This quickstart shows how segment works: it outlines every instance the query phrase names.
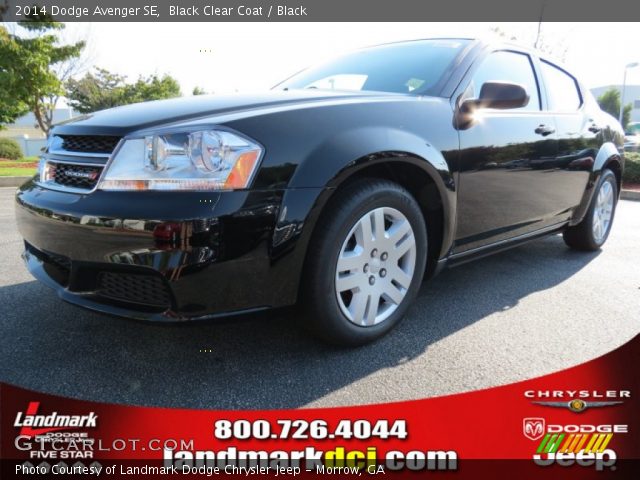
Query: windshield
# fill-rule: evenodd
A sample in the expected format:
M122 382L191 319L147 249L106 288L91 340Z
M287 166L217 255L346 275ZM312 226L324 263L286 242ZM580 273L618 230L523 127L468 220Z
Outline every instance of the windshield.
M375 47L358 51L339 58L322 65L304 70L280 84L275 88L292 89L318 89L360 91L374 91L394 93L435 93L431 91L450 69L456 57L469 42L468 40L423 40Z

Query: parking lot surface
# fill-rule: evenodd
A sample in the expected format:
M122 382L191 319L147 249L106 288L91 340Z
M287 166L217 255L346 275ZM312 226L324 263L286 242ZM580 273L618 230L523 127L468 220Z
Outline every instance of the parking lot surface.
M289 310L213 322L161 325L130 321L85 311L60 301L55 293L31 278L21 261L22 242L16 230L13 209L13 188L1 188L0 193L0 380L40 391L91 400L140 405L203 408L263 409L366 404L420 398L472 390L524 380L582 363L622 345L640 332L640 202L621 201L609 241L600 252L584 254L569 250L558 235L446 271L423 286L407 317L392 333L375 344L353 350L333 349L318 342L303 330L304 318Z

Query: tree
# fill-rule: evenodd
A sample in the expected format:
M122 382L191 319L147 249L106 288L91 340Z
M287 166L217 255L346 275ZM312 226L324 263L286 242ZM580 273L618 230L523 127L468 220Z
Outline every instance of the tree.
M81 113L89 113L95 111L114 107L123 104L123 88L125 77L111 73L104 69L96 68L94 73L89 72L84 77L79 80L72 79L68 80L65 86L66 90L67 101L70 107Z
M206 90L201 87L197 86L193 88L192 94L193 96L204 95L208 94L207 93Z
M55 22L43 15L38 15L17 23L25 32L22 36L10 33L4 28L0 34L0 106L8 102L11 106L6 111L3 107L0 117L1 123L10 123L18 116L29 111L33 112L39 126L44 133L48 135L53 119L53 115L58 99L63 92L62 83L56 74L56 67L79 56L86 42L81 41L62 46L56 33L64 28L64 24Z
M89 72L80 80L70 79L66 84L66 95L70 106L82 113L88 113L117 106L146 101L176 97L181 95L179 84L173 77L166 75L161 77L154 75L147 77L140 77L134 84L127 84L125 76L118 75L97 67L94 73Z
M171 98L181 96L180 86L177 80L166 74L159 78L156 74L146 77L139 77L135 84L129 84L124 87L124 95L126 103L134 103L153 100L157 100Z
M10 41L9 34L4 26L0 26L0 51L3 53L0 56L0 130L6 124L13 123L16 119L29 111L28 104L15 98L11 93L15 89L14 85L16 78L11 75L6 60L9 57L5 53L7 49L14 46Z
M598 97L597 101L601 109L605 111L617 119L619 116L621 101L621 95L619 90L615 87L611 87ZM623 118L622 124L625 129L630 121L632 106L631 104L626 104L623 110Z

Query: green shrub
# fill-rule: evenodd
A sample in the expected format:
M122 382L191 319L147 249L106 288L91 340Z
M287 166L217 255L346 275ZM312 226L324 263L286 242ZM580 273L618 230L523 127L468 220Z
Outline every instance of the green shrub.
M623 176L623 182L636 183L640 183L640 153L631 152L625 154L625 166Z
M17 141L11 138L0 138L0 158L4 158L14 160L20 159L23 155L22 151Z

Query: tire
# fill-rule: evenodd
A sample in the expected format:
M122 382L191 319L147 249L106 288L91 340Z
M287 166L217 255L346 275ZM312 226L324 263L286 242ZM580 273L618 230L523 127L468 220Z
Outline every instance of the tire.
M425 220L417 202L407 190L388 180L364 179L356 181L335 193L323 211L307 253L302 300L302 307L306 310L309 327L316 335L330 343L343 346L357 346L371 342L383 336L400 321L417 294L424 275L427 253L427 236ZM366 234L368 224L371 229L371 235Z
M611 170L604 169L595 189L589 208L582 221L577 225L567 228L563 234L564 241L570 248L581 251L596 251L605 243L609 235L614 218L618 196L616 176Z

